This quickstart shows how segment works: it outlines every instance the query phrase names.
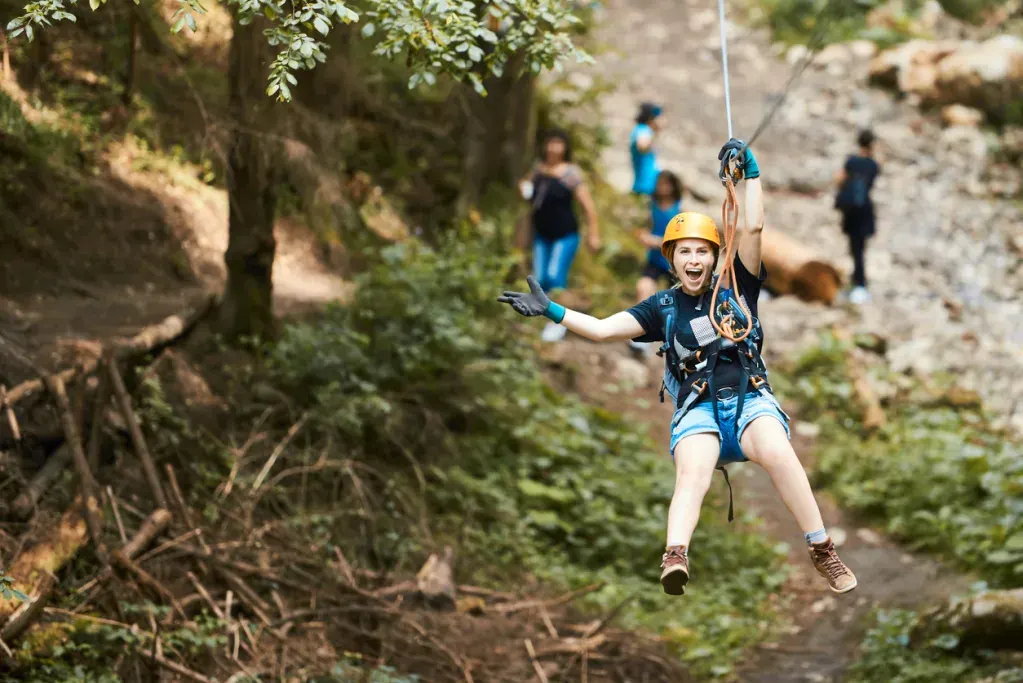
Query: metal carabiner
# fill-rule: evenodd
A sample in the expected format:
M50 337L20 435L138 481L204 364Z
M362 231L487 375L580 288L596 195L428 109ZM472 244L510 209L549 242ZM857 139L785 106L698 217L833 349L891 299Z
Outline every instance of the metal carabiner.
M719 178L724 185L727 181L728 177L730 176L733 184L737 184L744 176L744 170L742 162L738 155L738 150L731 149L724 157L721 162L719 173Z

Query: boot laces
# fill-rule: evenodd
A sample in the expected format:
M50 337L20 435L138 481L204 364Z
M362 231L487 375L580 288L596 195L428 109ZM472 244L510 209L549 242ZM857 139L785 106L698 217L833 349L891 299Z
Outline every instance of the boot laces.
M666 550L662 557L662 568L672 558L676 558L687 564L687 559L684 550L674 547L673 547Z
M848 570L835 551L833 546L822 549L815 549L815 553L819 562L833 579L841 575L847 574Z

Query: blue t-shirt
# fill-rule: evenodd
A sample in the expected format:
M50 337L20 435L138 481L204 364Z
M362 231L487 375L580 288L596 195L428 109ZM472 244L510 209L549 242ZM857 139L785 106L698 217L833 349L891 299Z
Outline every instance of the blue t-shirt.
M681 206L681 201L675 203L666 209L661 209L658 205L656 201L651 201L652 234L662 238L668 224L673 217L682 211ZM647 261L649 265L654 266L663 271L670 272L671 268L670 264L664 256L659 248L651 248L648 252Z
M648 195L652 195L655 191L657 176L660 170L657 163L656 154L652 146L645 152L640 151L637 146L637 138L641 135L648 135L652 137L654 133L653 129L647 124L636 124L630 136L630 150L634 174L633 192Z

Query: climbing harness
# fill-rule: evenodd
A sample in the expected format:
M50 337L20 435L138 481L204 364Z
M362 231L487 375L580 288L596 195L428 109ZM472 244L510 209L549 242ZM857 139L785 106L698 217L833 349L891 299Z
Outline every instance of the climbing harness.
M665 372L660 393L662 403L666 389L674 400L678 419L684 417L705 394L712 403L715 422L720 424L718 391L715 386L715 371L723 351L735 349L735 358L741 368L739 384L735 389L737 397L735 423L736 431L749 387L779 405L767 381L767 369L756 344L762 339L762 331L740 291L734 267L739 208L735 185L744 178L746 152L771 121L798 78L812 61L824 41L825 15L837 0L828 0L814 19L815 28L803 57L793 70L781 96L761 120L749 140L722 155L719 177L725 189L725 197L722 204L721 272L714 276L707 316L689 321L700 347L694 351L679 344L675 331L675 321L681 319L677 307L677 297L671 292L665 292L659 301L665 323L664 341L657 354L665 358ZM725 111L729 139L734 140L731 109L725 0L718 0ZM734 497L727 470L722 465L716 468L722 472L729 491L728 522L734 521ZM703 310L705 291L695 309ZM688 382L690 393L683 398L682 390Z

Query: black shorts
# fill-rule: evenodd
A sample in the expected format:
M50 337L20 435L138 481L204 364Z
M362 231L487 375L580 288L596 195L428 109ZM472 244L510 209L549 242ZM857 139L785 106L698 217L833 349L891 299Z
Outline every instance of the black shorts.
M653 264L647 263L642 273L642 276L658 281L662 278L666 279L670 285L674 280L674 275L669 271L664 270Z

